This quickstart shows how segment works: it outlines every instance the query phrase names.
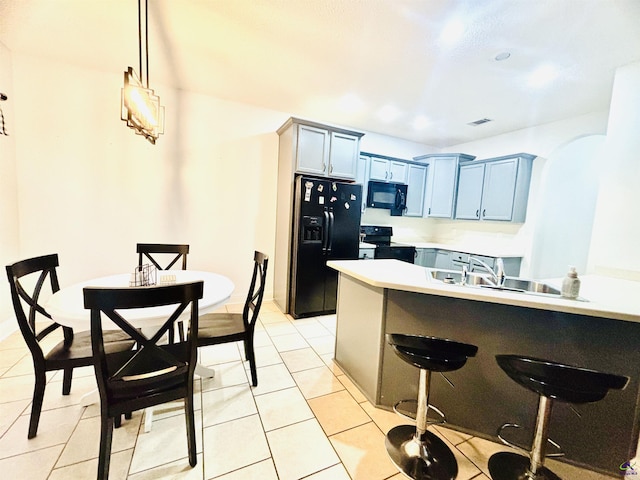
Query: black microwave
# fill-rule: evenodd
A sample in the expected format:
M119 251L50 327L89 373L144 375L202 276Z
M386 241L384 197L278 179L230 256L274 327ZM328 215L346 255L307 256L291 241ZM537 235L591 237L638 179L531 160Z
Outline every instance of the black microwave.
M376 181L369 181L368 185L367 200L367 206L373 208L389 209L392 216L399 216L403 214L406 209L406 205L407 185L405 184L380 182Z

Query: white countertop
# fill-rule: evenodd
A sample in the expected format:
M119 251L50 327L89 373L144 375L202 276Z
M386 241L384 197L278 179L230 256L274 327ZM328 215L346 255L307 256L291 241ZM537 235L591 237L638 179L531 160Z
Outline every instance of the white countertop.
M329 261L327 265L372 286L376 287L452 297L465 299L533 308L636 322L640 323L640 282L620 280L607 277L587 275L581 278L580 296L589 301L571 300L553 296L537 294L529 294L466 286L450 285L432 279L428 273L431 269L393 259L377 259L366 261L351 260ZM558 287L561 280L554 279L547 282Z

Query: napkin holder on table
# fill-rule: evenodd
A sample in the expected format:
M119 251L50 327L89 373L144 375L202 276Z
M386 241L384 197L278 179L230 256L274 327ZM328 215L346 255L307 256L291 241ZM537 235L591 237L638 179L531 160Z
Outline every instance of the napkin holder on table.
M147 264L141 266L137 266L134 271L131 275L129 285L131 287L139 287L156 285L157 270L155 266Z

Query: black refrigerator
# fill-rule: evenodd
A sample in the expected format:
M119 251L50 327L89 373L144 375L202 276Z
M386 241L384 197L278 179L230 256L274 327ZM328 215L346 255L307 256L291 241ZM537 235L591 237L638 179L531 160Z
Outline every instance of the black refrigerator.
M338 272L326 266L328 260L358 259L362 185L356 184L299 176L295 179L293 220L291 273L289 299L289 313L295 318L333 313L336 311L337 286Z

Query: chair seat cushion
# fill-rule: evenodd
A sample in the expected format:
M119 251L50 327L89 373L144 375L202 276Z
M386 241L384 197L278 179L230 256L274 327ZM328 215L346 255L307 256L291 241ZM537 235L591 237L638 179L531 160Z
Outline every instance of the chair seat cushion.
M212 338L223 337L245 333L245 327L242 314L238 313L211 313L200 316L198 322L199 322L198 335L199 338Z
M88 331L74 332L72 345L67 349L64 345L64 341L59 342L45 356L47 362L51 363L60 362L77 361L76 365L89 365L93 364L93 353L90 332ZM110 353L130 350L134 346L135 342L127 335L123 332L117 331L105 331L103 334L105 345L105 352Z

